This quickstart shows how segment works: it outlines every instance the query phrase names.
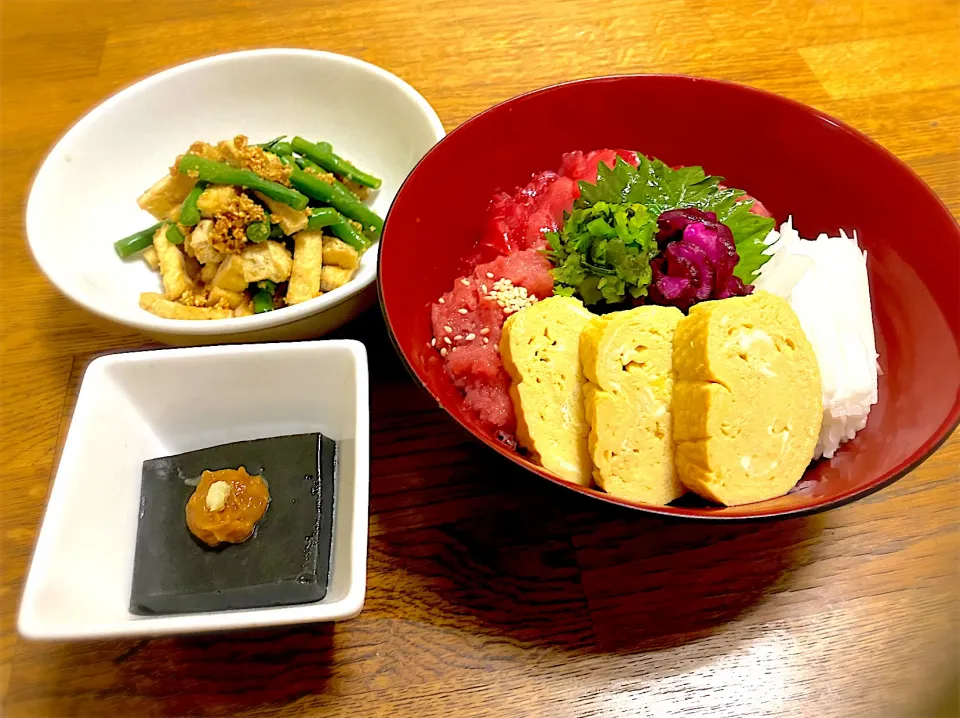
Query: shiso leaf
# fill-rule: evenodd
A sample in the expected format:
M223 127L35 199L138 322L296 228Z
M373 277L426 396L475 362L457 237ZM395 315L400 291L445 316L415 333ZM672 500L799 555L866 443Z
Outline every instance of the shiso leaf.
M574 205L573 217L579 211L589 210L600 203L611 205L643 205L654 218L667 210L689 207L715 213L719 221L728 226L732 232L740 259L733 273L748 284L770 256L763 254L765 247L763 241L775 224L774 219L762 217L751 212L752 200L740 200L746 194L740 189L721 187L723 177L706 175L701 167L695 166L673 169L661 161L638 154L639 165L635 168L618 156L614 167L599 163L597 183L579 182L581 195ZM580 241L573 247L574 251L584 251L589 244L578 226L575 232ZM632 297L642 286L636 285ZM567 234L565 225L560 238ZM559 250L551 245L552 250L555 255ZM621 236L626 244L629 238ZM564 244L570 247L569 239Z

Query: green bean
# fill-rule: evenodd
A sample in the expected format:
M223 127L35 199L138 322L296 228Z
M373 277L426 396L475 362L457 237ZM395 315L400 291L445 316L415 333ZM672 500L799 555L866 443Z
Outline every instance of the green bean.
M292 149L299 154L312 160L328 171L373 189L378 189L382 183L380 179L360 170L344 159L333 153L332 146L327 143L312 143L297 135L291 142Z
M271 227L269 237L271 239L275 239L280 238L286 236L279 224L272 224Z
M312 161L308 158L302 157L296 157L295 160L297 164L301 169L305 170L310 167L318 172L325 172L321 167Z
M322 208L315 208L311 210L311 214L308 221L307 230L317 230L325 227L344 222L343 216L333 208L327 207Z
M349 222L343 221L329 226L329 231L338 238L354 248L357 252L362 254L370 245L370 241L362 234L352 226Z
M175 245L183 244L185 238L175 222L168 225L168 226L165 232L165 236L168 242Z
M260 221L254 222L247 226L245 231L247 239L255 243L259 243L269 239L271 231L271 225L268 218Z
M266 150L277 155L290 156L293 152L290 142L280 141Z
M290 183L299 190L310 197L333 207L346 217L358 221L373 238L378 239L384 221L375 213L360 202L342 186L331 185L321 179L295 167L290 176Z
M372 243L338 212L332 208L317 208L310 211L312 212L308 222L308 230L315 230L328 227L330 232L362 254Z
M256 313L261 313L274 310L273 294L266 291L260 291L253 295L252 300L254 311Z
M297 210L304 210L309 201L307 197L295 190L265 179L250 170L238 169L229 165L190 154L185 154L179 162L178 169L181 174L196 172L201 180L214 184L237 185L259 191L272 199L290 206Z
M115 242L114 244L115 250L120 258L124 259L134 254L143 250L152 245L153 236L163 223L159 222L152 226L134 233Z
M296 161L300 168L306 171L308 168L312 168L319 174L323 174L332 175L318 165L307 158L297 157ZM358 194L334 177L329 182L343 194L352 197L358 202L362 202Z
M261 290L268 292L272 295L276 293L277 284L270 280L262 280L257 282L257 287Z
M180 224L187 226L194 226L200 221L201 215L197 205L198 199L208 184L199 180L194 187L188 194L182 203L180 215Z

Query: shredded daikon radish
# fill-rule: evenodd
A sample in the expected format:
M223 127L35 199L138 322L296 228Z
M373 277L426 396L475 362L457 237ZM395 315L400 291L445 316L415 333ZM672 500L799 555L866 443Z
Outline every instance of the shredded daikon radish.
M755 287L781 296L788 300L816 354L821 372L824 414L814 458L831 458L841 445L865 426L871 406L877 402L878 365L866 264L866 254L859 249L855 232L851 238L841 229L839 237L828 237L825 233L812 241L801 239L789 218L778 230L772 231L765 241L770 259L761 269L754 283Z

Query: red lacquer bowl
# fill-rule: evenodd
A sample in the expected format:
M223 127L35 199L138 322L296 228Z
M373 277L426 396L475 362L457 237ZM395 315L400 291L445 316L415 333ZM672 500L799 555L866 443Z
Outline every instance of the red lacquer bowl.
M960 416L960 228L936 195L902 162L855 130L802 104L758 90L724 82L676 76L621 76L578 81L532 92L490 108L452 132L424 158L405 182L391 209L380 246L379 286L383 311L397 348L419 381L453 417L494 450L547 479L590 496L656 514L715 519L789 516L821 510L871 493L912 470L947 438ZM784 497L740 507L657 507L613 498L603 492L569 484L500 445L460 409L460 397L430 344L429 306L460 276L482 229L489 200L496 190L511 191L538 171L557 168L564 151L627 147L659 158L671 165L696 165L759 198L782 221L791 214L802 236L855 229L867 253L881 371L879 398L866 428L831 460L815 462L795 489Z

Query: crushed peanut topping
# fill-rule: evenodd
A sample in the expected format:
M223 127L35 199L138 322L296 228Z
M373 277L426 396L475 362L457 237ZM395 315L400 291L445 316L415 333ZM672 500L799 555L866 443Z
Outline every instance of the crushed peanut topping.
M187 289L176 301L176 302L185 306L196 307L208 307L207 300L202 291L198 291L194 289Z
M328 184L334 185L336 181L336 177L331 173L316 169L315 167L307 166L303 171L314 176Z
M344 178L343 183L353 194L357 196L360 201L364 201L370 196L370 190L369 188L354 181Z
M195 155L216 161L223 161L223 155L217 148L210 144L202 141L195 141L189 147L187 153ZM178 168L180 162L185 154L179 154L174 163L169 169L170 176L176 177L180 174ZM186 173L191 177L197 178L199 174L196 170L191 170Z
M283 164L279 157L271 153L265 152L262 148L249 145L247 136L237 135L230 143L222 142L217 146L226 145L224 154L228 156L232 155L240 164L243 168L251 170L263 178L288 186L290 185L289 179L293 168Z
M246 227L252 223L262 221L265 216L264 209L243 192L229 202L228 207L214 218L214 225L211 235L211 243L216 250L225 253L239 254L242 250L247 241L246 234Z

